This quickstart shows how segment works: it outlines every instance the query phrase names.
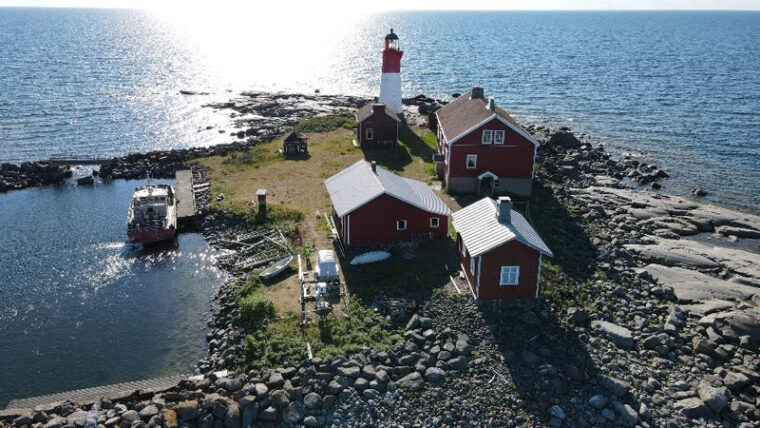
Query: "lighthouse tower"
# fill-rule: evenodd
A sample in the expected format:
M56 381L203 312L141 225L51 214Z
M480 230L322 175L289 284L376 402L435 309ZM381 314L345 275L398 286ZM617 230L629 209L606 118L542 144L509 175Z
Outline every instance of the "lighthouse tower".
M395 111L399 115L403 115L401 91L400 65L403 52L400 47L398 36L391 29L389 34L385 38L385 47L383 51L382 73L380 87L379 103L384 104Z

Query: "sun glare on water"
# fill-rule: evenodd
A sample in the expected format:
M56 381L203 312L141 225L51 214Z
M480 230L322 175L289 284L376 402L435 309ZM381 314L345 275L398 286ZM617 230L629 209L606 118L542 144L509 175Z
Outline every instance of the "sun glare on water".
M192 55L204 65L205 81L229 85L224 89L253 88L287 90L292 88L283 87L282 82L287 82L296 87L309 86L338 72L336 68L350 63L345 57L354 54L351 49L351 37L355 37L356 24L370 13L368 9L358 10L346 3L343 7L331 2L332 7L310 3L298 4L273 2L245 4L230 4L224 3L220 6L193 6L189 7L171 2L162 2L150 10L166 23L168 31L174 32L187 46Z

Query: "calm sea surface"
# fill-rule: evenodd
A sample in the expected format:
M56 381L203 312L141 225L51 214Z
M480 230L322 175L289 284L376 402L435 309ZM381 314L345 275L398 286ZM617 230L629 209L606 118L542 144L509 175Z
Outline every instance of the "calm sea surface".
M0 357L2 368L0 379L0 406L13 398L172 374L193 373L196 361L206 355L205 331L211 299L222 280L211 262L215 254L198 234L181 234L177 249L148 252L136 249L125 243L126 209L137 181L117 181L111 184L87 188L74 185L29 189L0 196L0 229L3 233L0 254Z
M160 14L127 10L0 9L0 162L17 162L64 154L106 156L131 152L215 144L231 138L206 125L229 127L229 117L200 106L251 89L377 95L382 38L392 26L406 48L402 64L403 89L408 96L423 93L446 99L477 84L521 121L570 126L598 137L617 153L633 153L668 170L673 177L664 184L664 191L686 194L695 185L709 190L710 200L760 213L760 13L739 12L397 13L359 17L265 16L253 7L245 12L183 13ZM124 218L134 182L119 182L90 189L68 185L0 194L0 362L0 402L15 397L191 370L195 360L204 354L204 314L220 280L209 262L212 255L198 235L182 236L178 250L157 254L137 253L124 245ZM209 93L195 96L180 95L182 89Z
M213 144L230 138L204 126L226 123L227 119L199 106L210 99L225 98L246 88L332 93L376 94L379 81L379 50L389 27L394 27L406 49L401 68L404 90L407 95L425 93L446 98L477 83L522 122L539 121L589 132L604 139L618 152L641 154L674 175L664 190L684 194L696 185L708 189L713 200L759 213L760 195L760 12L475 12L395 13L352 18L300 16L266 16L254 7L243 11L156 14L122 10L70 10L0 9L0 161L33 160L56 154L121 154L133 151ZM182 96L181 88L209 92L208 96Z

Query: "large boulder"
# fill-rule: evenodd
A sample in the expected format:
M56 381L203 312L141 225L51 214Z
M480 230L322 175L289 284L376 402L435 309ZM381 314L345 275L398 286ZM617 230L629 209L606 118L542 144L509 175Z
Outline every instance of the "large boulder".
M396 384L399 388L417 391L423 389L424 383L422 376L417 371L410 373L397 381Z
M634 343L631 331L624 327L605 321L592 321L592 327L599 331L619 348L629 350L633 348Z
M446 376L446 372L440 368L436 367L430 367L426 369L424 377L425 381L426 381L432 384L440 384L444 380Z
M712 415L709 409L701 399L694 397L678 400L674 405L675 408L680 410L685 416L692 419L707 418L711 417Z
M177 403L175 409L178 416L181 421L189 421L194 419L199 416L199 405L198 401L194 400L188 400Z
M724 384L732 391L736 393L741 392L750 382L750 378L742 373L736 372L728 372L725 376L723 380Z
M241 428L241 418L239 406L236 402L230 402L227 407L227 410L224 417L224 428Z
M280 389L273 392L270 396L271 401L279 408L282 408L286 406L290 403L290 398L288 393L284 390Z
M320 395L314 392L310 392L304 396L304 403L307 408L311 410L317 410L322 408L322 399Z
M553 134L548 142L552 146L558 146L562 147L566 149L576 149L581 147L581 143L570 130L562 129Z
M283 410L283 421L288 422L294 424L301 422L307 412L303 404L297 401L291 403Z
M724 387L717 387L706 381L702 381L699 386L698 393L701 400L714 412L718 413L724 409L729 403L729 397L727 389Z

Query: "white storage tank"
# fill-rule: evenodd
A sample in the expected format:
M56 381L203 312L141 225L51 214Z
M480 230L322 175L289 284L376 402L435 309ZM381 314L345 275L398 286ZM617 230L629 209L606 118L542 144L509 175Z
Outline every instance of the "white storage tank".
M316 268L318 276L318 280L326 282L329 281L337 281L339 278L339 268L334 250L321 250L318 252Z

